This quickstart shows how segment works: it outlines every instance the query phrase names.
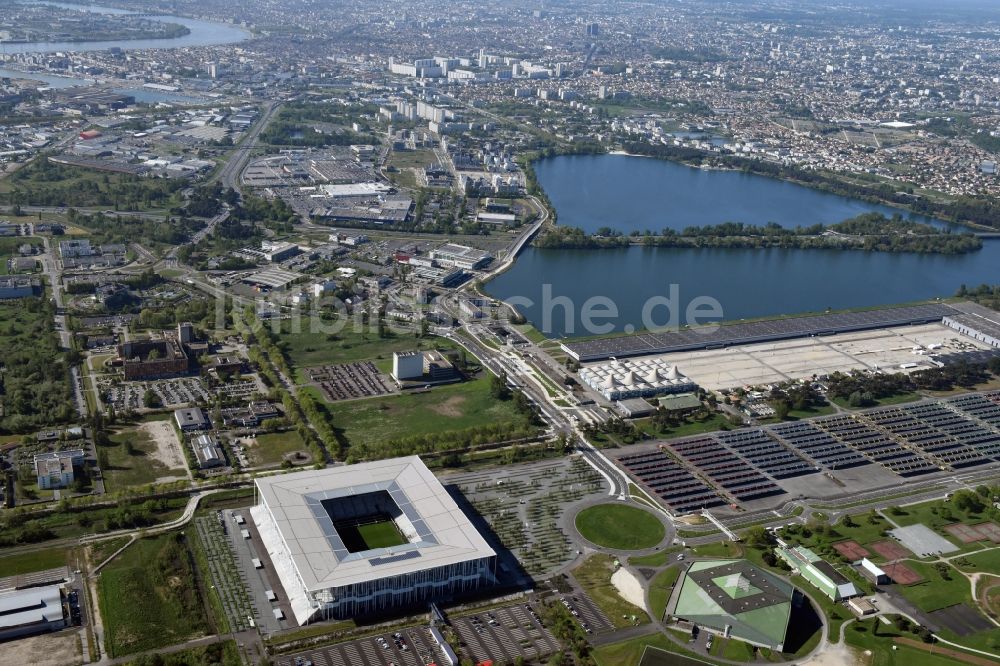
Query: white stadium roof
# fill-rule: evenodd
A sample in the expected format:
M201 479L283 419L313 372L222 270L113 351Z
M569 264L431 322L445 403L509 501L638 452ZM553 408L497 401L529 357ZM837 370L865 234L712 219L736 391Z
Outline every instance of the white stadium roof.
M319 591L493 556L496 554L437 479L417 456L406 457L255 479L260 498L254 514L266 507L302 584L308 591ZM334 527L333 521L321 503L326 500L353 497L386 491L402 513L396 523L402 523L409 543L359 552L349 552ZM261 526L262 539L269 540L272 531Z

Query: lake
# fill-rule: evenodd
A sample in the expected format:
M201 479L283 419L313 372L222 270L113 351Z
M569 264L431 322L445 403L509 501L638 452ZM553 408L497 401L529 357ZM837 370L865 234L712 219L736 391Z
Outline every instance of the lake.
M534 166L539 183L543 186L558 214L560 224L575 226L592 233L605 226L622 232L650 230L658 233L665 228L681 230L686 227L734 222L761 225L773 222L788 227L836 223L868 211L878 211L886 215L901 214L908 219L941 226L945 223L894 208L864 202L757 175L733 171L703 170L668 161L622 155L564 155L539 161Z
M643 327L643 309L654 297L670 297L670 285L677 285L676 311L683 324L685 307L696 297L707 296L719 302L726 320L898 303L953 295L961 284L1000 283L1000 240L985 240L982 251L959 256L874 253L855 251L764 249L695 249L638 247L604 250L544 250L528 247L512 268L486 285L492 296L515 302L528 319L551 337L578 336L599 332L582 330L580 314L588 297L604 296L617 308L618 316L607 320L619 332ZM535 163L539 181L556 208L560 223L590 230L607 225L622 230L719 223L729 220L760 224L772 221L787 225L835 222L866 211L896 212L888 208L819 192L797 185L734 172L704 171L653 159L610 155L562 156ZM661 325L666 322L667 308L654 308L652 323ZM545 305L546 289L551 303L564 296L553 308ZM700 195L683 192L697 186ZM573 312L565 316L567 302Z
M165 15L155 15L147 18L186 26L190 32L186 35L177 38L159 39L121 40L84 42L44 42L22 43L0 43L0 52L8 54L24 53L80 52L104 50L116 47L134 50L208 46L230 44L245 40L251 37L251 33L233 25L195 19ZM82 11L87 11L106 14L127 14L127 11L95 5L77 5L55 2L35 2L34 4L42 4Z

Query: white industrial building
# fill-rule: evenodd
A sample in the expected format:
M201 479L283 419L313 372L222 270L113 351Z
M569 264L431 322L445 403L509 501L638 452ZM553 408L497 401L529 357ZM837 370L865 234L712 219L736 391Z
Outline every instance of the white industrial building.
M1000 348L1000 314L987 308L973 304L967 303L961 305L965 313L944 317L941 323L967 336L996 348Z
M222 449L215 437L209 434L202 434L192 439L192 445L198 464L201 469L207 469L226 465L226 459Z
M422 378L424 371L424 357L422 353L418 351L406 351L402 352L393 352L393 358L392 375L395 380L399 381L417 379Z
M251 511L261 539L288 598L297 623L302 624L322 619L368 616L433 601L445 601L495 582L496 554L420 458L414 456L255 479L257 502ZM391 521L400 536L398 545L371 548L356 539L362 526Z
M698 388L693 381L681 374L676 365L671 365L659 358L648 358L633 360L617 360L580 369L580 380L609 400L618 401L674 393L690 392Z
M66 626L60 586L45 586L0 593L0 640L7 640L35 634L60 630Z
M441 264L467 270L474 270L485 266L492 260L492 256L477 249L452 243L448 243L431 251L430 257Z

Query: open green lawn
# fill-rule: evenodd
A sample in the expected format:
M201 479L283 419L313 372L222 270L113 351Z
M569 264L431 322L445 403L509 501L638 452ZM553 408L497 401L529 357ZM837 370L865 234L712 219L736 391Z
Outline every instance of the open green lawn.
M187 477L187 471L182 468L170 468L155 457L157 446L147 431L137 428L129 428L118 431L110 437L114 445L98 447L99 452L107 455L107 465L102 467L106 488L110 492L120 491L131 487L153 483L157 478L170 476L179 477Z
M654 426L651 419L641 419L634 422L637 428L655 438L677 438L721 430L729 425L727 417L721 413L714 413L707 418L701 420L688 418L678 426L660 430Z
M959 546L963 545L949 534L940 530L945 526L957 523L962 523L972 525L989 520L984 514L964 512L956 508L953 502L945 500L935 500L898 508L900 515L888 510L884 512L896 523L902 526L906 526L921 523L937 531L947 539Z
M599 666L638 666L643 654L647 647L666 651L678 655L694 657L693 653L674 643L659 631L619 642L602 645L594 649L593 654L595 660ZM702 657L697 657L697 663L717 663L706 660ZM677 660L678 666L687 666L683 661Z
M967 579L951 567L948 573L950 580L945 580L933 565L919 562L907 561L906 564L924 577L924 581L906 586L900 586L899 591L912 603L921 609L928 612L965 602L972 604L970 584Z
M0 557L0 576L11 576L41 571L67 565L69 552L65 549L49 549L45 550Z
M862 651L868 651L872 654L862 663L872 666L954 666L957 662L946 655L936 654L907 645L894 643L895 637L916 638L911 634L898 631L895 626L882 624L876 619L854 622L845 632L845 640L848 645Z
M969 554L964 558L951 561L964 570L972 572L1000 573L1000 548L994 548L982 552ZM967 565L966 560L971 566Z
M390 165L400 169L409 168L423 168L437 163L437 158L432 150L414 150L412 151L393 151L390 156L388 161Z
M205 611L194 578L189 551L182 535L175 533L152 538L142 539L125 551L102 570L98 583L100 610L105 630L105 647L111 658L179 643L202 634L207 629Z
M309 332L308 321L302 324L303 332L292 333L286 321L276 340L297 372L297 379L301 384L306 380L301 369L323 365L347 363L362 360L389 359L393 351L403 351L421 349L451 349L455 347L450 341L436 337L415 338L412 334L399 333L386 338L380 338L375 330L361 333L355 331L353 322L347 323L339 333ZM324 322L332 328L336 322Z
M851 407L848 403L848 400L843 398L834 398L834 402L839 406L845 409L851 410L858 409L867 409L878 406L887 406L914 402L925 397L916 392L906 392L874 400L873 404L860 408Z
M294 429L285 432L261 434L257 436L255 445L247 447L252 463L258 465L277 464L282 462L286 454L298 451L308 451L306 446L298 432Z
M572 575L580 584L591 598L604 612L615 627L620 628L632 626L637 623L649 623L649 617L643 610L624 600L610 581L614 568L613 563L615 558L608 555L596 554L590 556L580 565L572 571Z
M390 439L460 430L490 424L505 424L526 425L527 419L517 412L512 401L498 401L490 393L490 379L483 378L462 383L436 387L427 392L409 392L389 397L334 403L328 405L334 426L342 430L350 444L373 447Z
M577 529L584 538L599 546L616 550L638 550L653 547L662 541L665 531L663 524L657 517L648 511L624 504L615 504L607 503L586 508L577 515L575 523Z
M656 575L649 583L649 599L650 609L654 617L658 619L663 617L671 593L681 571L681 567L670 567Z

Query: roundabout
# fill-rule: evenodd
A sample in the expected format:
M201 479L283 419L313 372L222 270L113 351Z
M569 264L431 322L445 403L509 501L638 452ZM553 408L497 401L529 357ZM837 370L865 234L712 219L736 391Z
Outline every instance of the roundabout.
M651 512L631 505L615 503L603 503L584 508L576 515L574 523L578 533L589 542L601 548L619 551L645 550L660 545L666 534L666 529L661 519Z

